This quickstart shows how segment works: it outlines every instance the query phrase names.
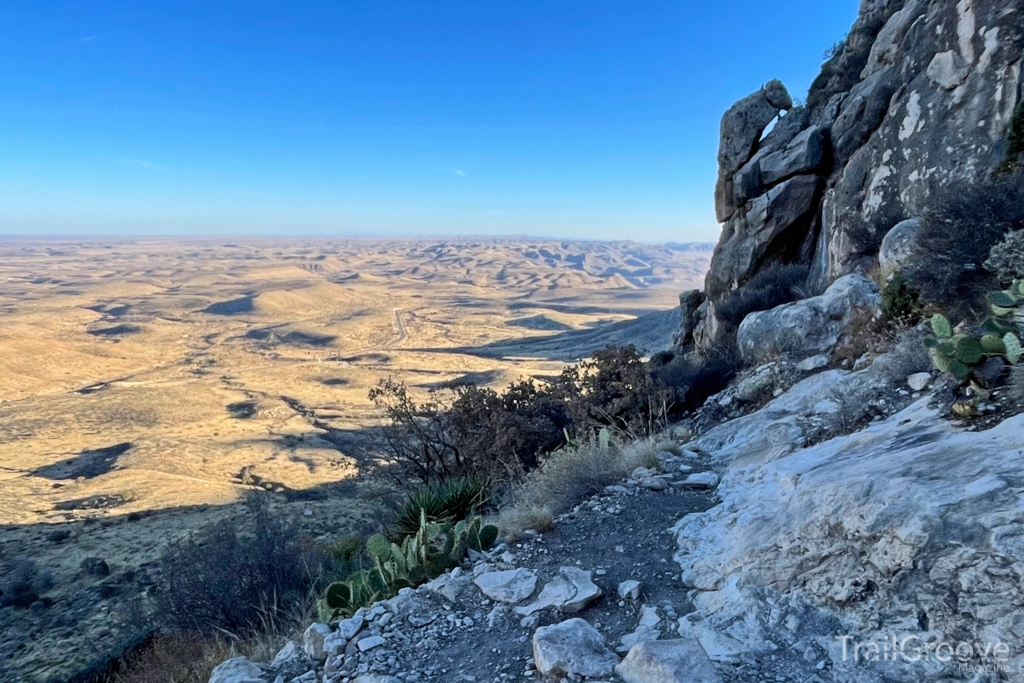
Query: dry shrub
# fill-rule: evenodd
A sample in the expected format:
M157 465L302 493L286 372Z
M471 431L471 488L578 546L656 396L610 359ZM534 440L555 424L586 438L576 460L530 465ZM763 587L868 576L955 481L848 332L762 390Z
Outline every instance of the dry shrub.
M1019 365L1011 367L1008 385L1007 396L1019 406L1024 407L1024 365Z
M923 216L918 251L925 256L906 266L904 273L910 286L919 292L924 302L938 304L945 311L961 318L983 310L985 293L996 288L994 278L983 266L993 249L1009 232L1024 229L1024 175L1016 174L972 183L963 182L935 188L932 192L931 205Z
M571 446L551 454L513 490L498 517L497 524L505 535L513 540L518 537L527 529L542 530L550 526L555 517L567 511L584 499L601 491L606 486L617 482L638 467L655 467L658 463L656 456L662 450L678 449L677 443L661 435L631 442L621 446L613 444L603 449L596 442Z
M214 668L227 659L238 656L247 656L256 661L270 661L287 639L282 635L272 634L262 634L242 640L229 638L222 635L203 635L192 632L167 635L156 635L140 647L120 660L112 672L102 678L102 683L207 683Z
M737 327L749 313L771 309L809 296L807 289L807 282L809 270L806 265L777 263L760 270L746 283L732 292L722 301L715 306L717 318Z
M851 364L868 352L880 353L888 346L883 327L875 319L872 311L868 309L856 309L851 315L839 341L832 352L832 360Z
M918 326L901 330L895 333L895 337L887 353L876 360L894 384L898 384L902 386L908 376L920 372L931 372L934 368L924 341L930 335Z
M128 655L119 662L115 671L103 679L105 683L207 683L211 672L219 663L237 654L231 643L222 637L210 637L189 633L166 636L156 636L132 654Z
M160 615L181 632L213 632L224 631L240 633L264 632L307 600L311 570L318 567L318 559L305 544L294 524L268 509L269 494L253 492L244 499L247 514L239 529L235 520L221 521L194 535L168 546L161 560L162 579L157 599Z
M559 391L537 385L531 380L523 380L512 384L500 394L491 389L468 385L432 392L423 400L417 400L403 383L386 378L370 391L369 396L384 418L379 431L381 452L386 464L385 472L403 486L415 482L430 483L456 478L491 480L513 477L536 466L539 455L565 445L565 430L571 425L564 398Z
M1024 230L1016 230L1010 232L997 244L991 249L988 260L984 264L986 269L995 274L1001 283L1007 283L1020 278L1024 278Z

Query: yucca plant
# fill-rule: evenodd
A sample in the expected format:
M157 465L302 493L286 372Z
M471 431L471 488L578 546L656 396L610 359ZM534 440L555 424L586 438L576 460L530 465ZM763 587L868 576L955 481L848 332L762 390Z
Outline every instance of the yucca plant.
M484 507L490 498L490 488L485 482L470 478L456 478L428 484L407 497L397 511L397 516L390 535L394 541L415 534L421 529L421 512L425 515L428 522L443 523L447 521L454 522L465 519Z

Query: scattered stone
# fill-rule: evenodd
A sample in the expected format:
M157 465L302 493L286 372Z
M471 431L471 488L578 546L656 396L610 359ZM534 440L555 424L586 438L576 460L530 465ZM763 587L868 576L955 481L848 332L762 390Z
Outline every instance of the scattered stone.
M506 605L500 604L496 604L488 614L486 618L487 628L492 629L494 628L508 616L509 609Z
M543 588L539 596L530 604L515 608L516 613L523 616L527 616L541 610L552 607L563 613L573 613L581 611L591 602L601 595L601 589L591 581L591 572L585 571L575 567L561 567L557 576Z
M641 608L641 616L639 622L639 626L642 627L652 628L661 622L661 618L658 615L656 606L646 605Z
M351 617L346 619L340 620L337 625L337 632L348 641L356 636L363 627L365 620L365 609L360 609Z
M357 642L358 649L362 652L366 652L382 645L386 642L385 638L378 635L374 635L362 639Z
M655 468L637 467L630 473L630 478L638 481L647 478L656 476L658 472Z
M618 594L621 599L635 600L639 598L642 585L638 580L625 580L618 585Z
M208 683L268 683L262 669L245 656L226 660L213 669Z
M301 658L302 654L297 641L288 641L284 647L280 650L271 662L271 666L276 669L287 667L297 660Z
M533 647L534 661L537 671L543 675L555 677L568 677L577 676L598 677L610 675L619 659L612 651L607 648L604 636L583 619L575 618L560 623L538 628L533 637Z
M334 631L324 637L323 646L324 652L328 655L337 655L344 651L348 641L342 634L336 631Z
M522 618L520 621L520 627L530 629L536 628L539 623L539 614L532 614Z
M922 391L927 388L931 381L931 374L927 372L911 374L907 379L908 386L914 391Z
M536 587L537 577L534 571L523 568L519 569L485 573L475 578L474 582L484 595L496 601L513 604L524 600L532 595Z
M384 676L372 674L365 674L359 676L352 681L352 683L402 683L401 679L391 676Z
M668 488L668 485L665 480L659 477L647 477L639 481L640 487L654 491L662 491Z
M796 364L797 369L805 372L809 372L823 368L827 366L829 362L828 356L822 354L818 354L805 359Z
M317 622L310 625L303 634L303 649L306 655L311 659L315 661L320 661L326 658L326 653L324 649L324 641L326 637L332 634L330 627L325 624Z
M721 682L712 662L699 643L693 639L684 639L648 641L637 643L629 652L623 661L615 667L615 672L627 683L717 683Z
M657 629L644 626L639 626L634 632L627 634L621 637L616 651L623 654L626 653L637 644L641 642L647 642L656 640L661 637L661 632Z
M698 489L708 489L716 487L719 483L719 479L718 475L712 472L701 472L690 474L684 481L682 485L687 488Z

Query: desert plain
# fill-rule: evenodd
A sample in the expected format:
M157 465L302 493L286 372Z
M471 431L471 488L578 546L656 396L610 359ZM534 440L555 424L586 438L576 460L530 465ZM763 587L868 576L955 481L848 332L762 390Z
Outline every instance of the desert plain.
M279 506L317 536L350 531L369 513L360 496L361 474L372 457L371 436L379 418L366 393L380 378L391 376L422 392L466 381L497 388L524 376L544 381L570 362L610 343L633 343L650 353L667 347L678 324L678 293L701 285L711 256L711 245L484 238L449 239L99 240L0 240L0 568L9 573L31 562L50 588L32 608L0 608L0 680L57 681L85 670L117 648L120 635L106 612L120 598L146 590L143 577L167 543L229 513L244 490L257 485L278 494ZM90 558L102 559L109 572L96 572Z

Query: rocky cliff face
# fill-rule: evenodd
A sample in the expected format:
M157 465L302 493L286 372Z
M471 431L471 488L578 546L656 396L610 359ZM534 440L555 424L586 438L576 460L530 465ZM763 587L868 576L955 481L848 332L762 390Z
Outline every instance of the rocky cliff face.
M1021 67L1024 48L1024 0L863 0L856 24L811 87L805 106L795 106L782 83L774 81L732 106L722 118L715 210L723 228L702 292L684 292L684 316L678 345L706 348L729 337L736 331L716 315L716 306L760 271L776 262L809 264L811 288L820 290L845 273L868 270L876 263L878 248L889 229L902 220L920 215L934 189L955 180L975 179L991 171L1005 158L1007 136L1016 107L1024 98Z

